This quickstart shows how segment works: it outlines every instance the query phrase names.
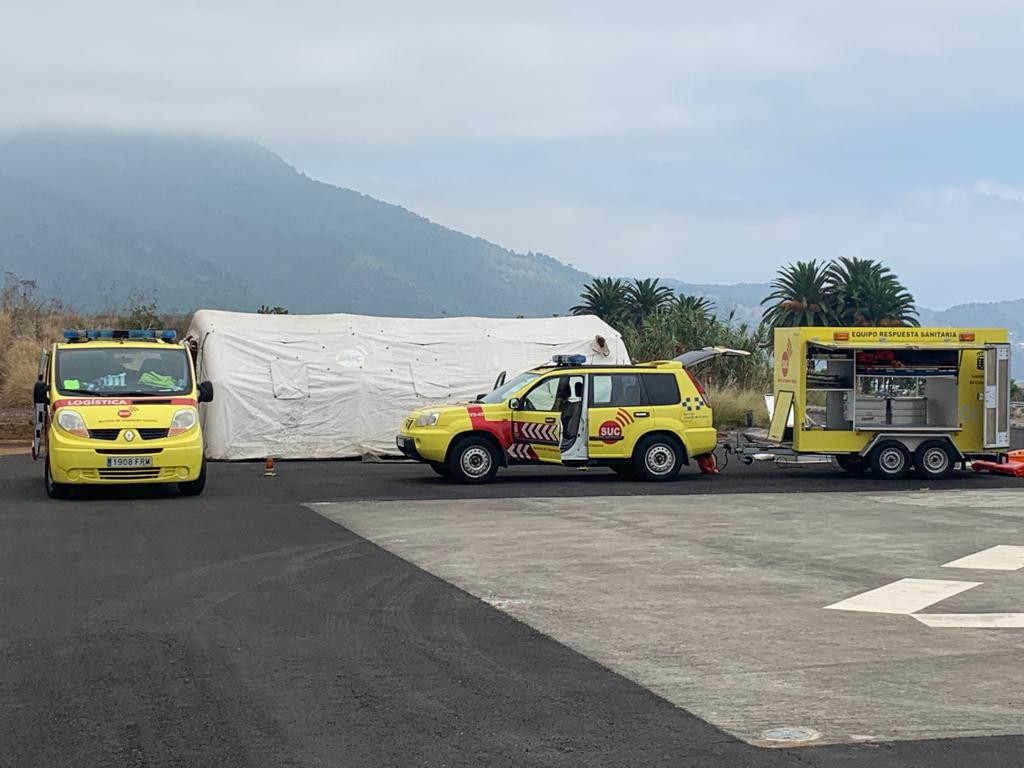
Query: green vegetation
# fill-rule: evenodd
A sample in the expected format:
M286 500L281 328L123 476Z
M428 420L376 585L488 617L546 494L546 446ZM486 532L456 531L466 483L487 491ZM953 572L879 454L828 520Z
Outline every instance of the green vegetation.
M732 316L722 320L714 314L714 303L703 297L675 293L655 279L636 279L632 281L609 278L597 278L583 288L581 303L570 309L573 315L590 314L597 315L620 331L632 359L639 361L671 359L686 351L711 346L724 346L751 352L750 357L718 360L701 367L701 380L710 386L723 390L761 390L768 385L769 371L766 350L769 341L767 327L733 322Z
M156 314L156 304L137 297L126 311L86 315L69 311L59 302L38 297L36 281L22 279L8 272L5 276L0 298L0 406L29 407L32 402L32 386L36 380L40 356L44 346L61 340L64 329L110 328L175 329L181 338L187 329L189 319L187 315Z
M826 264L820 264L816 261L798 262L781 269L770 285L773 290L761 303L770 305L764 310L764 321L771 326L902 326L919 324L913 297L890 270L879 262L866 259L841 257Z

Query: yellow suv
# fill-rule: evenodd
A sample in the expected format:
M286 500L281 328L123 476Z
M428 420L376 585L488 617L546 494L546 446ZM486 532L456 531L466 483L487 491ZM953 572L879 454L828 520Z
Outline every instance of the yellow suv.
M63 497L73 484L176 483L181 493L189 495L201 494L207 477L197 405L213 399L211 382L196 383L192 358L185 346L175 342L175 331L65 331L66 342L53 345L42 353L34 395L37 416L32 456L43 461L45 489L50 497Z
M472 403L423 408L406 416L397 439L397 447L406 455L429 464L439 475L461 483L483 483L493 480L500 466L523 463L544 463L571 466L607 466L621 474L653 481L672 480L683 466L714 451L718 437L712 423L712 412L703 389L686 367L723 355L746 355L745 351L711 348L687 353L674 360L624 366L588 365L585 355L555 356L553 363L518 375Z

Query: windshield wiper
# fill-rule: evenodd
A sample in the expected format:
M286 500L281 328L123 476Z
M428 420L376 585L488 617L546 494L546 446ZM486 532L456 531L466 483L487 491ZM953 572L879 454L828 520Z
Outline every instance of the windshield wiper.
M61 388L58 390L64 394L76 394L102 397L107 397L103 393L92 390Z

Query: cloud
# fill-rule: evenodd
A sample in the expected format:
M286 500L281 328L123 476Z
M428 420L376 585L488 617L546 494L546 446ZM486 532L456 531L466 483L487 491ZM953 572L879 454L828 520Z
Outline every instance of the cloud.
M2 120L7 126L52 122L241 133L265 140L330 140L378 143L508 139L538 141L617 135L683 135L707 139L798 115L805 125L827 130L848 121L869 122L890 112L1001 105L1019 98L1022 55L1018 40L1024 5L989 0L838 3L775 3L591 2L498 4L461 2L186 2L170 4L117 0L87 4L69 1L60 4L18 3L7 9L0 33Z
M599 274L638 271L706 282L767 279L779 265L797 258L828 258L841 253L885 259L931 304L1021 295L1016 280L991 285L991 274L1015 274L1020 264L1024 170L1018 147L1024 112L1023 4L1016 0L906 0L735 2L524 0L518 3L283 0L155 3L145 0L10 4L0 26L0 130L52 123L229 134L264 141L310 174L406 205L446 224L521 250L540 250Z
M1020 243L1024 241L1024 219L1018 210L980 211L968 201L993 187L1019 193L1021 189L989 182L968 186L964 204L950 209L948 190L921 191L880 210L843 209L800 211L764 216L718 214L713 216L635 209L539 204L503 200L479 202L418 199L413 206L437 219L523 250L543 248L598 275L663 276L691 282L767 282L779 267L797 260L826 260L842 255L879 259L894 269L924 307L941 308L971 300L994 301L1022 298L1021 284L1013 279L993 279L993 275L1013 275L1019 270Z

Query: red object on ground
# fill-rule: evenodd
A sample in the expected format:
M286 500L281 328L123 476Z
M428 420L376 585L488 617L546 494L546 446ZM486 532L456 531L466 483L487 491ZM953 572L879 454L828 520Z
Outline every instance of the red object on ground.
M719 470L717 467L717 463L714 454L707 454L702 456L697 457L697 462L702 474L719 474Z
M971 468L976 472L981 472L985 471L1017 477L1024 478L1024 462L1013 462L999 463L988 461L974 461Z
M264 475L269 477L276 476L276 472L273 458L267 457L265 464L265 471Z

